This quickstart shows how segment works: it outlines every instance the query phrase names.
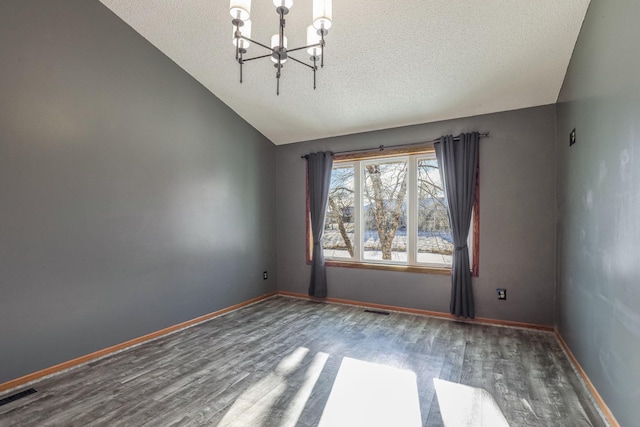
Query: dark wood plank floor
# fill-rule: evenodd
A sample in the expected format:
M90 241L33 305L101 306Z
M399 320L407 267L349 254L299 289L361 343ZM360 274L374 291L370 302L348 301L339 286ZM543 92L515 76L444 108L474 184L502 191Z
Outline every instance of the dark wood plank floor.
M407 426L419 425L440 426L443 422L433 378L484 389L491 395L511 426L601 426L605 424L553 335L546 332L453 322L441 319L397 313L386 315L367 313L362 308L276 297L225 315L191 328L36 383L37 393L0 407L0 426L165 426L182 425L233 426L301 426L358 425L358 418L372 427L370 418L374 414L380 425ZM360 373L362 380L350 385ZM398 421L389 425L388 417ZM403 373L395 378L393 372Z

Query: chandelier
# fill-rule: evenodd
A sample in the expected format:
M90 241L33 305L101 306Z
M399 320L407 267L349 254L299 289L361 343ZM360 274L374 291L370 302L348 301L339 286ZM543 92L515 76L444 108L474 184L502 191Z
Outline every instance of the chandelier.
M251 0L230 0L230 12L234 28L232 41L236 49L236 59L240 67L240 83L243 83L243 64L248 61L270 57L276 69L276 92L279 96L280 86L280 79L283 66L288 59L309 68L313 71L313 86L316 90L316 74L318 61L320 61L320 68L324 66L324 55L325 38L332 23L332 9L331 0L313 0L313 22L307 29L307 45L295 48L288 49L285 33L285 18L293 4L293 0L273 0L276 12L279 16L279 32L273 35L269 46L251 39L252 23L250 17ZM252 42L268 50L268 54L247 58L243 57ZM306 49L313 65L294 58L290 53Z

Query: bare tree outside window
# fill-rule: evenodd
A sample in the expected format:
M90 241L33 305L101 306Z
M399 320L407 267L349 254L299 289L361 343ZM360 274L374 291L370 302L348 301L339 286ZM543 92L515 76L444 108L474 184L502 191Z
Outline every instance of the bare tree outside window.
M365 234L364 253L364 258L388 260L406 261L406 206L407 184L407 160L380 163L371 163L365 165L363 190L364 194L365 225L364 230ZM404 234L403 239L397 239L398 228L402 228Z
M325 230L322 241L325 256L337 258L353 258L354 254L353 244L354 238L354 219L355 207L354 184L354 166L338 167L333 169L329 192L328 206L325 224Z

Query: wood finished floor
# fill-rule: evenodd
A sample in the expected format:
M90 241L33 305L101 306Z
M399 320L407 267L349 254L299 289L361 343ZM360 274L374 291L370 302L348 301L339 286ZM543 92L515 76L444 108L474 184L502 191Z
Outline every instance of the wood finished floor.
M485 389L491 394L511 426L605 426L603 421L553 335L546 332L453 322L441 319L397 313L386 315L367 313L361 308L276 297L236 311L191 328L36 383L37 393L0 407L0 426L302 426L329 426L328 405L333 386L344 360L371 368L398 369L415 374L413 390L415 404L420 426L439 426L443 424L433 382L435 378ZM371 411L394 413L395 407L381 408L379 401ZM345 408L364 410L343 397ZM392 398L398 389L380 389ZM402 416L395 423L384 425L403 426Z

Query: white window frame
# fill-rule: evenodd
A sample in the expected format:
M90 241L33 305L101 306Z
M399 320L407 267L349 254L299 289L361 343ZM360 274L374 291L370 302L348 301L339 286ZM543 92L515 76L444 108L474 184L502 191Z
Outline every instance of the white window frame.
M452 264L442 263L421 263L417 261L418 203L418 190L417 186L418 162L422 159L435 159L435 152L430 150L425 152L396 154L371 158L340 160L334 161L334 168L345 167L354 167L354 219L358 222L354 225L353 244L354 258L324 256L328 266L361 267L381 267L378 269L405 269L409 271L444 272L450 272ZM364 259L364 243L363 239L365 222L364 217L364 193L363 189L364 181L365 165L372 163L381 163L395 160L407 160L407 193L406 198L407 208L406 217L407 261ZM472 217L468 239L469 256L473 269L477 269L473 258L474 242L474 228L476 220ZM474 207L474 216L477 214Z

